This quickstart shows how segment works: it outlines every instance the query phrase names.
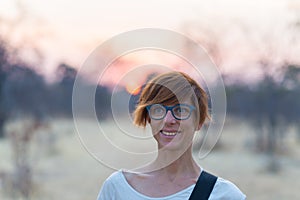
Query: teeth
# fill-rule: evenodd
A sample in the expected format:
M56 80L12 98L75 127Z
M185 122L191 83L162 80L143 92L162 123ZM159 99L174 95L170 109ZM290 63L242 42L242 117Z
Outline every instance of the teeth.
M174 136L179 132L170 132L162 131L163 134L169 136Z

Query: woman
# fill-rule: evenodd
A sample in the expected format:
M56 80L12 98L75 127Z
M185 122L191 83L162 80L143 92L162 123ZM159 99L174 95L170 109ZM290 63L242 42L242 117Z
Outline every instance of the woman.
M134 114L134 123L139 126L145 127L149 122L155 141L156 139L158 150L157 157L154 162L136 172L125 171L121 170L114 173L105 181L98 196L98 200L164 200L186 200L190 198L191 194L197 192L201 195L205 193L208 195L202 199L214 200L218 199L227 200L239 200L246 199L245 195L232 183L226 180L207 174L194 160L192 154L192 142L195 132L200 129L206 119L209 119L207 94L192 78L185 74L180 72L170 72L157 76L147 83L141 94L137 107ZM206 174L212 183L210 184L202 182ZM202 180L197 183L198 178Z

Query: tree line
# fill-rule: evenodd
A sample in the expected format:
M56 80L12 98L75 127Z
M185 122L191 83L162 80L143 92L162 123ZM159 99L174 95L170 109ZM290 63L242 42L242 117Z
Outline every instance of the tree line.
M36 120L41 121L51 117L72 117L72 93L73 87L77 74L77 70L71 66L63 63L58 66L56 72L57 72L58 80L51 84L47 83L44 76L38 74L30 64L21 61L10 54L9 47L2 41L0 44L0 138L4 136L4 124L10 119L20 118L30 116ZM80 83L87 87L96 87L95 100L95 109L97 114L100 113L97 117L102 118L109 114L110 102L110 92L108 88L98 85L96 86L81 79Z
M275 76L266 71L262 79L254 84L248 85L240 81L227 85L227 96L228 114L246 121L251 124L256 135L255 145L256 150L266 152L273 155L280 148L285 145L281 144L292 126L297 130L299 140L300 142L300 126L299 122L300 116L300 65L288 64L281 67L279 75Z
M263 78L252 84L246 83L241 80L229 83L225 80L227 99L227 115L235 117L245 120L253 125L256 129L257 136L256 141L257 148L266 151L273 152L280 141L283 137L288 127L295 126L300 131L300 127L298 123L300 115L300 104L298 103L300 98L300 66L295 64L287 64L280 68L279 76L276 76L266 71ZM40 75L28 64L11 57L8 53L8 48L3 41L0 44L0 136L3 136L3 126L8 119L24 115L31 115L38 120L42 120L50 116L57 116L72 117L72 94L73 86L77 73L76 69L66 64L60 64L57 68L58 81L52 84L47 84L44 77ZM103 118L111 113L110 100L111 94L109 89L103 86L96 85L95 104L96 114L101 113L98 117ZM80 82L87 87L95 87L95 86L83 80ZM129 105L130 110L134 109L134 105Z

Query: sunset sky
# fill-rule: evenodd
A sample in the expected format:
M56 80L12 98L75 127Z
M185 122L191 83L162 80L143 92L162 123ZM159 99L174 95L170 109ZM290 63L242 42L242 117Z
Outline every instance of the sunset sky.
M80 0L76 1L68 0L54 0L50 1L40 0L0 0L0 19L6 23L10 23L9 28L1 23L0 27L3 35L7 36L17 45L21 44L27 47L31 45L42 51L44 60L41 72L49 75L54 72L57 62L64 61L75 67L80 67L91 51L104 41L123 32L139 28L161 28L173 30L185 34L189 31L189 36L199 36L197 30L209 30L206 34L212 33L211 41L220 41L220 48L226 53L222 53L226 61L223 65L225 71L240 70L242 58L243 62L253 60L253 52L243 34L251 31L251 43L262 42L255 37L261 33L268 39L268 31L274 30L273 39L269 45L286 49L285 43L281 44L278 38L284 38L285 25L299 16L300 10L299 0L212 0L208 1L196 0L156 0L150 1L132 0L122 1L112 0L108 1L90 0ZM294 51L290 51L288 57L292 60L298 57L295 52L299 52L296 46ZM186 30L187 25L192 24L192 30ZM282 55L281 50L277 50L276 59L278 54ZM21 12L20 21L15 22ZM237 52L232 51L233 46Z

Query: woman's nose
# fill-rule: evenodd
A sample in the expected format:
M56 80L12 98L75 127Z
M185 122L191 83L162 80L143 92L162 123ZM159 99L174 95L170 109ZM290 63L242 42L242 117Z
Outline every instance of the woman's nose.
M176 121L176 120L172 114L170 110L169 111L168 110L164 119L165 123L175 123Z

